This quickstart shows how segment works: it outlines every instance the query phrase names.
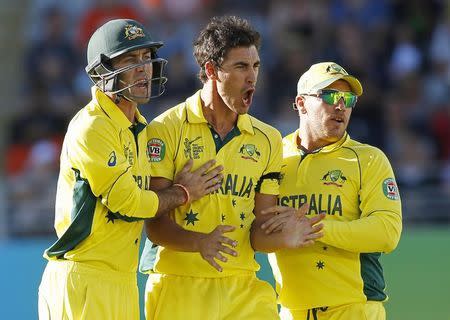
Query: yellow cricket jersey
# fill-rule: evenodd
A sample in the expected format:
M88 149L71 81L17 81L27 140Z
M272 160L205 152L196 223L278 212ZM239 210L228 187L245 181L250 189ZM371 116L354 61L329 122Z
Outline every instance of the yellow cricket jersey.
M146 119L138 113L137 123L133 125L119 108L102 92L94 87L92 91L93 100L77 114L70 123L64 141L60 161L60 172L58 182L55 211L55 227L58 239L43 255L48 259L63 259L87 263L93 266L127 272L136 272L143 223L141 219L153 217L158 209L158 197L150 188L150 166L147 148Z
M253 210L255 192L274 195L279 195L279 176L282 158L282 148L281 135L277 130L247 114L239 115L236 127L222 140L209 125L202 112L200 90L185 102L173 107L152 121L148 127L149 144L152 163L152 176L166 178L172 180L190 158L194 160L193 171L210 159L215 159L218 165L224 165L222 186L219 190L196 201L187 206L178 207L174 212L174 221L185 229L209 234L218 225L223 224L236 226L236 231L224 235L238 241L236 257L228 257L228 262L222 264L224 270L220 273L202 259L200 253L180 252L160 247L156 256L155 271L165 274L206 277L222 277L245 272L258 270L259 266L254 258L254 252L250 243L250 228L254 218ZM151 243L147 242L144 252L148 252ZM151 259L144 254L142 259Z
M281 176L279 204L297 208L304 203L309 203L309 214L314 215L324 211L327 215L324 221L324 237L310 247L293 250L281 250L269 256L269 260L274 271L280 303L290 309L307 309L340 305L369 300L384 301L387 297L384 291L385 285L381 266L378 260L382 252L390 252L397 246L401 231L401 203L394 175L388 160L382 151L374 147L354 141L346 134L337 142L322 148L312 153L306 154L298 148L298 132L294 132L283 139L283 164Z

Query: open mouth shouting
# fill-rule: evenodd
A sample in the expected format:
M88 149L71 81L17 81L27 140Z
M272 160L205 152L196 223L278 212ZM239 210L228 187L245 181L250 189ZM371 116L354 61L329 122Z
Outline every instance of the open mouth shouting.
M255 89L256 88L252 87L244 91L243 98L244 105L248 108L251 104L252 103L253 95L255 91Z

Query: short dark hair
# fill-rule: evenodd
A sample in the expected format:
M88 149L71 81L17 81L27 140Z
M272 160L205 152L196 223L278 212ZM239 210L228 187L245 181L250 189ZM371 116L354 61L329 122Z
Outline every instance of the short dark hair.
M213 17L206 27L200 33L198 37L194 42L194 56L200 68L198 76L203 84L208 80L204 68L206 62L211 61L217 66L221 65L226 55L230 49L238 47L249 47L253 45L259 50L260 46L260 34L250 24L247 20L234 16L223 16L219 17Z

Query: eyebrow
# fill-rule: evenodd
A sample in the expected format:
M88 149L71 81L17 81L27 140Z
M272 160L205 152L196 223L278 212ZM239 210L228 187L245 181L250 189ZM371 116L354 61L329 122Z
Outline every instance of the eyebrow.
M242 61L238 61L236 62L231 66L249 66L250 64L248 62ZM261 62L260 64L260 60L256 61L253 65L260 66Z

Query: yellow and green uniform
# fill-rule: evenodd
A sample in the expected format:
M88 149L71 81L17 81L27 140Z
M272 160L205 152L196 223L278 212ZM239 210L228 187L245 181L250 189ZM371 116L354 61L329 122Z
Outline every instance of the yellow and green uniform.
M155 215L159 204L157 195L149 189L150 183L150 167L147 149L146 119L137 111L136 123L132 124L118 107L102 92L94 87L92 91L93 99L88 105L78 112L69 125L62 148L55 211L55 227L58 239L44 254L49 261L40 289L40 294L48 296L62 294L75 295L78 291L69 292L71 286L67 286L66 292L52 292L51 285L59 285L64 290L64 283L52 283L50 272L57 272L58 266L68 277L59 278L58 282L67 281L73 272L80 274L123 274L117 278L130 279L130 286L136 287L136 272L139 253L139 246L144 218L150 218ZM103 314L91 315L87 318L103 318ZM102 300L106 304L120 303L118 301ZM121 317L131 319L129 312Z
M269 258L276 279L280 302L284 308L293 310L323 312L328 308L344 305L369 301L385 301L387 297L384 291L385 284L379 258L382 252L390 252L397 246L401 231L401 203L393 172L388 160L382 151L374 147L354 141L346 133L339 141L308 154L299 149L298 130L283 139L283 164L281 176L279 204L296 208L305 203L309 204L309 215L315 215L323 212L327 214L324 222L324 236L312 246L295 250L281 250L271 254Z
M165 178L172 180L189 159L193 159L193 171L210 159L215 159L218 165L223 165L223 183L219 190L200 199L186 206L181 206L173 211L173 220L185 229L208 234L221 224L236 226L236 230L225 235L237 241L237 257L228 257L228 261L222 265L223 271L219 272L206 262L198 253L175 251L159 246L153 271L160 274L204 278L221 278L238 275L253 274L259 269L250 241L250 228L254 218L254 198L256 192L272 195L278 195L282 152L281 136L277 130L247 114L238 116L237 124L227 136L222 140L208 123L203 114L199 91L184 102L170 109L152 121L148 128L149 145L152 163L152 176ZM148 262L151 243L147 242L140 264ZM170 302L171 309L174 303Z

